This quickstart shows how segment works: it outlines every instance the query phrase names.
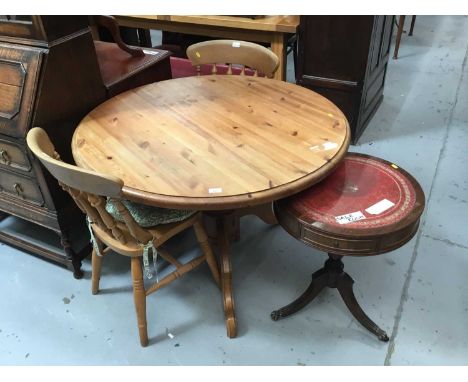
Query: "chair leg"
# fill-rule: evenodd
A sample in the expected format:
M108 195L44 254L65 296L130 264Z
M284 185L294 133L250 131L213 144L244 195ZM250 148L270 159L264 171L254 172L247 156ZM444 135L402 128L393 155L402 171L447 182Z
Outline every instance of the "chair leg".
M405 16L401 16L399 17L398 28L394 52L393 59L397 59L398 58L398 54L401 38L403 31L404 24L405 20Z
M98 256L94 248L93 247L92 254L92 294L95 295L98 293L99 289L99 284L101 272L102 258L101 256Z
M217 262L211 247L209 243L207 234L204 228L201 220L194 222L194 230L199 244L205 256L207 262L212 274L215 281L219 288L221 286L220 279L220 275Z
M293 54L294 72L294 78L295 82L297 81L298 65L298 58L297 49L298 51L297 42L297 34L296 37L294 41L293 50Z
M134 302L136 311L139 334L140 340L140 344L144 347L148 345L147 323L146 318L146 295L144 287L143 276L140 257L131 257L131 270L133 285Z
M415 23L416 17L416 15L413 15L412 18L410 28L409 34L407 35L411 36L413 35L413 31Z

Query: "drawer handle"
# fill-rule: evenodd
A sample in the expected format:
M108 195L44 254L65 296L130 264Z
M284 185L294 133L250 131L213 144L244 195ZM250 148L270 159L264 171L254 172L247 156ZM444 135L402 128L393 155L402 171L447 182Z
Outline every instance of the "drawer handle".
M0 155L3 161L8 165L10 164L11 160L6 150L4 149L0 149Z
M21 185L22 184L16 183L14 184L14 188L18 196L20 196L24 198L23 193L23 189Z

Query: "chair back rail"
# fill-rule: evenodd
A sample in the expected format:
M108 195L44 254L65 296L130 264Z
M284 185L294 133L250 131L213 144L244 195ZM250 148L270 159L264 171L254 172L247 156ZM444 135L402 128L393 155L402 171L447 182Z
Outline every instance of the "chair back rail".
M60 157L46 132L41 128L35 127L28 132L27 143L30 149L57 180L63 189L70 194L80 209L96 224L105 232L123 244L127 243L128 239L141 243L146 243L152 239L152 235L137 224L128 210L120 200L123 183L121 179L80 168L63 162ZM107 197L113 202L124 221L125 230L122 230L122 224L106 211Z
M279 65L279 60L275 53L268 49L258 44L244 41L228 40L212 40L191 45L187 49L187 55L193 66L197 66L197 74L200 75L201 65L208 64L212 64L212 74L217 74L217 69L216 64L228 64L228 70L227 74L232 74L232 64L243 65L241 75L245 75L245 66L255 71L253 76L257 76L259 72L268 77L272 77Z

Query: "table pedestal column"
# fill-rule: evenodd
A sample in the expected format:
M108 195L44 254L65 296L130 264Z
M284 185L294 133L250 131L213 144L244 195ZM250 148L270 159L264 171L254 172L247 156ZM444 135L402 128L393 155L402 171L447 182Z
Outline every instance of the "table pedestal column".
M246 215L255 215L268 224L278 224L273 212L272 203L268 203L259 206L243 208L235 211L213 211L204 213L212 220L215 221L216 235L216 241L218 248L218 252L221 282L227 334L229 338L234 338L237 334L237 323L235 315L235 308L232 284L232 267L230 257L230 242L239 238L239 218Z
M237 324L235 315L234 296L233 298L231 265L229 249L229 245L231 233L229 229L232 225L230 221L235 216L231 213L217 215L216 225L217 229L217 238L219 254L221 283L227 333L229 338L234 338L237 334Z

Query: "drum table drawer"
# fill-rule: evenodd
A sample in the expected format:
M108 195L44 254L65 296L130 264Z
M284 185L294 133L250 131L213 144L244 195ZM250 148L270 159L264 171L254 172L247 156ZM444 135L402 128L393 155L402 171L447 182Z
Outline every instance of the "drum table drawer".
M356 255L361 253L365 254L377 250L378 248L375 240L343 238L338 237L338 235L332 235L320 232L318 230L314 230L307 227L303 227L302 240L306 243L320 247L322 250L333 253L352 253Z
M41 206L44 204L44 199L40 189L35 180L18 174L12 173L6 171L2 171L0 178L0 195L6 195L11 196L17 199L22 200Z

